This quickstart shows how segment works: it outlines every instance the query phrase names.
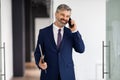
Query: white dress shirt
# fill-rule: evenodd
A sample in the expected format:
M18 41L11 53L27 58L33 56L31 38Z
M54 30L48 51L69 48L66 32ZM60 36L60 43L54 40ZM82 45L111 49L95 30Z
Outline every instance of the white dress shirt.
M58 30L61 29L61 38L62 36L61 40L63 37L64 31L64 27L61 28L57 27L54 23L53 25L53 33L55 42L57 45L57 42Z

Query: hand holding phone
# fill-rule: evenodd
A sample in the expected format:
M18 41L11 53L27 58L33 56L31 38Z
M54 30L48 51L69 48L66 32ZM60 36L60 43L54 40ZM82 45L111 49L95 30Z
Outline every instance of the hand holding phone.
M73 28L74 24L71 24L71 19L70 17L68 23L70 28Z

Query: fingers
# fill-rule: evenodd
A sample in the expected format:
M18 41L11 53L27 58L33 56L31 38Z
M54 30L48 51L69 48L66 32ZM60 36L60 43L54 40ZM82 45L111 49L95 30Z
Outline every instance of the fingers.
M75 31L77 29L76 24L74 20L71 20L71 24L75 24L74 25L71 29L70 27L71 31Z
M44 59L40 59L39 64L40 68L44 70L47 69L47 64L48 63L44 62Z

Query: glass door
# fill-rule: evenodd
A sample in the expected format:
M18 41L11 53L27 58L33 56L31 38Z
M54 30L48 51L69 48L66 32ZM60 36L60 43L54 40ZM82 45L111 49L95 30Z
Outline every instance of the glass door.
M106 30L107 34L106 32L107 35L106 40L107 38L107 43L108 47L106 47L106 72L108 72L104 75L106 75L106 80L120 80L120 0L107 0L106 7L106 26L107 26L106 28L107 32Z
M1 37L2 39L1 35L2 31L1 30L1 0L0 1L0 80L4 80L5 78L4 79L5 76L4 71L4 67L3 60L4 62L3 58L4 60L4 55L3 55L5 48L4 50L4 45L2 45L2 41Z
M2 74L1 76L2 72L2 57L1 44L1 0L0 1L0 80L2 80Z

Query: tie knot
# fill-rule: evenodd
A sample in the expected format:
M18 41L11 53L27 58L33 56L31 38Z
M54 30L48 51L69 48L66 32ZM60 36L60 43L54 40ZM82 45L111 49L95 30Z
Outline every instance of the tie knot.
M61 29L59 29L58 32L61 32Z

